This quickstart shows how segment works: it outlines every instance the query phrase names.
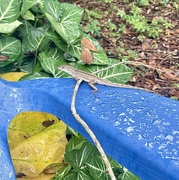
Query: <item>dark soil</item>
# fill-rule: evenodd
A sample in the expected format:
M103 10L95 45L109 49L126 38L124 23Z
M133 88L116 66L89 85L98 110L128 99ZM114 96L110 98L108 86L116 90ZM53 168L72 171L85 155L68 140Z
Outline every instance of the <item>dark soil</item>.
M143 41L139 41L137 37L139 35L130 25L126 24L126 30L118 37L114 37L108 27L103 25L107 21L110 19L117 27L124 22L117 16L115 11L111 11L111 5L116 6L120 9L123 9L127 12L130 4L134 3L136 1L129 1L132 2L128 4L121 0L117 0L112 3L101 3L96 0L88 0L85 4L85 0L63 0L62 2L68 2L80 6L85 9L94 10L102 14L102 18L98 20L100 24L101 28L101 32L100 36L91 35L98 40L105 50L109 57L113 57L119 60L116 49L123 41L125 52L122 54L128 56L127 50L134 50L138 53L138 58L133 58L132 60L133 62L129 64L130 67L135 68L135 73L130 83L130 84L148 89L153 90L159 94L168 97L174 97L175 99L179 99L179 10L174 6L174 2L177 2L177 0L173 1L166 5L161 5L157 0L155 4L151 4L145 7L141 7L143 11L143 15L148 19L158 18L161 17L168 20L173 25L172 29L164 30L157 39L150 38L146 37ZM83 25L85 29L87 23L92 23L85 20L83 20ZM143 66L139 65L139 62L143 64Z

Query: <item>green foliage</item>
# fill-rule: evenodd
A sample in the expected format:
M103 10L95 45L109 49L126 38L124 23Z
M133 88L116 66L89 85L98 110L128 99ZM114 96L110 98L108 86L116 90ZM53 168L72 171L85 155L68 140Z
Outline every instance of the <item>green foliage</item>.
M127 13L123 10L118 10L118 13L117 13L120 17L131 25L139 34L139 40L143 40L141 38L143 34L143 37L147 36L150 37L154 38L158 38L161 33L163 30L164 29L172 28L173 26L166 20L162 18L159 19L155 18L150 22L151 21L147 20L143 15L142 17L142 9L134 5L132 5L130 10L130 14L125 14Z
M162 0L159 2L163 5L167 5L169 2L169 0Z
M96 36L100 36L101 32L101 27L100 29L99 22L95 19L90 22L92 23L88 23L86 28L85 31L87 33L91 33L91 34Z
M105 23L104 21L104 26L105 24L106 28L107 26L110 32L118 30L117 29L117 27L115 23L113 23L111 19L108 19Z
M124 43L122 42L121 41L119 45L116 49L116 51L118 54L119 59L122 59L124 61L122 62L128 61L133 59L138 58L137 52L134 50L128 50L126 51L124 47Z
M105 164L103 162L98 151L95 146L88 142L84 139L82 137L78 137L78 138L74 136L69 142L66 147L65 159L64 159L67 164L67 166L60 170L52 180L65 180L63 179L69 180L73 179L78 180L97 180L95 179L104 180L110 180L110 178L106 170ZM118 163L111 159L109 159L117 180L138 180L138 178L127 170L127 169L120 165Z
M83 20L87 21L88 22L86 26L85 31L86 33L90 33L95 36L100 36L101 32L101 29L98 19L101 19L102 18L101 14L100 14L96 11L92 10L90 11L87 9L85 9L85 12Z
M145 6L149 5L149 0L138 0L136 1L139 6Z
M83 9L77 6L67 3L60 3L56 0L46 0L45 3L41 0L37 1L31 0L18 1L12 0L10 4L5 0L0 0L0 55L6 56L7 60L0 61L0 73L3 73L13 71L22 71L30 73L22 79L45 77L64 77L68 76L58 70L58 66L68 63L72 63L73 66L81 65L81 69L85 70L87 65L85 66L81 59L82 48L81 47L81 38L84 37L88 38L94 44L98 50L98 52L91 52L93 56L93 60L91 70L99 69L105 66L110 66L112 61L108 59L104 50L96 40L85 33L81 27L80 23L83 16ZM99 35L100 31L97 20L93 20L93 18L101 18L100 14L94 11L86 11L91 21L91 25L88 23L86 32ZM125 82L131 77L131 72L127 79L125 75L123 82ZM120 71L120 66L116 66Z
M172 2L173 7L178 11L179 11L179 0L176 0L176 2Z

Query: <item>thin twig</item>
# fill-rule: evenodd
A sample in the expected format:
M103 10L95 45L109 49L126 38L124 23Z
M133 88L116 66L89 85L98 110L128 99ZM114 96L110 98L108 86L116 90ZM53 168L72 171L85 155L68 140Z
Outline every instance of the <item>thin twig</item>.
M91 130L87 124L79 115L76 110L75 105L75 101L77 92L82 81L83 80L77 80L74 90L71 103L71 109L72 113L77 121L82 125L90 136L93 141L95 144L105 164L110 177L111 177L111 180L116 180L116 178L112 170L111 166L107 157L102 147L96 137L92 130Z

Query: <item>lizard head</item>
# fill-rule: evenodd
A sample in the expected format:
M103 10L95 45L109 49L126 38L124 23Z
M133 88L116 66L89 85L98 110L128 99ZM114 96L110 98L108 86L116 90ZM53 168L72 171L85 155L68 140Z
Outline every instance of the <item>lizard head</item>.
M58 67L59 70L67 72L65 71L67 71L69 66L64 64L64 65Z
M58 69L69 74L70 74L75 71L75 67L74 69L73 67L66 64L62 64L64 65L58 67Z

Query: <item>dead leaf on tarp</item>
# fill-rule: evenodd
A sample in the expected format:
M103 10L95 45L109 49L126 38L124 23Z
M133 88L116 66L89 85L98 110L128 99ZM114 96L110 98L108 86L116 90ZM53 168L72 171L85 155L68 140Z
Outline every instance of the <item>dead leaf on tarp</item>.
M15 179L18 180L49 180L54 177L54 174L47 175L45 174L46 175L42 174L38 176L25 176L17 178Z
M28 73L20 72L10 72L8 73L0 74L0 78L1 78L8 81L13 81L11 82L17 81L22 77L26 75Z
M52 164L51 164L43 170L43 171L40 175L36 176L35 175L29 176L23 176L25 175L21 173L19 174L18 175L18 179L16 176L16 180L25 180L29 179L38 180L49 180L54 177L54 174L58 171L65 166L67 166L66 164L62 163L54 163Z
M66 138L66 125L61 121L60 121L54 116L50 114L39 112L25 112L16 116L11 122L9 126L8 135L8 140L12 159L16 174L21 173L26 175L35 177L39 175L46 167L53 163L63 163L63 158L67 141ZM53 120L53 124L46 128L43 124L44 120Z
M61 167L62 169L65 165L66 167L65 163L54 163L52 164L51 164L44 169L43 172L45 174L54 174L60 170L61 170Z
M90 51L88 51L90 50L85 47L83 45L82 48L81 58L83 62L89 65L92 64L93 60L93 57Z
M88 49L95 52L98 52L98 50L90 40L84 37L82 37L81 42L82 46L86 47Z

